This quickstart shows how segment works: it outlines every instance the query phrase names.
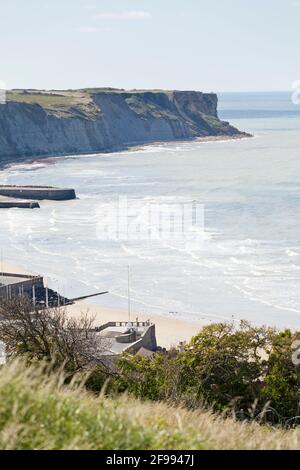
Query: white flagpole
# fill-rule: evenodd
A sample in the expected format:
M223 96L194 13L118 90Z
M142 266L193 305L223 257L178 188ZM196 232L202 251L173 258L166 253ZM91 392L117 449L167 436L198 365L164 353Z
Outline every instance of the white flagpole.
M128 317L129 323L131 320L131 304L130 287L130 266L128 266Z

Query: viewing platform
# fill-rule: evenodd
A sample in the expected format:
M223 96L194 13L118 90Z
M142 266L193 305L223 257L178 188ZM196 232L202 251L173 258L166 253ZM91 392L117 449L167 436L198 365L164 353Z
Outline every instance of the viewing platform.
M76 194L74 189L66 188L59 188L48 186L27 186L5 185L0 185L0 196L3 196L11 198L18 198L28 200L28 199L33 200L32 204L38 204L33 201L39 200L46 200L63 201L76 199ZM13 207L25 207L23 206L18 206L14 205Z

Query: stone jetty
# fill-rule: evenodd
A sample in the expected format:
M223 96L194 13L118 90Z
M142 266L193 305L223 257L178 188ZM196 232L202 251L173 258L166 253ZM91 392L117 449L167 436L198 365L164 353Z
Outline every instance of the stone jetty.
M36 201L37 200L46 200L63 201L76 199L76 194L74 189L66 188L59 188L48 186L26 186L4 185L0 185L0 196L4 196L10 198L17 198Z
M23 208L21 209L33 209L40 208L39 202L35 201L27 201L1 198L0 196L0 209Z

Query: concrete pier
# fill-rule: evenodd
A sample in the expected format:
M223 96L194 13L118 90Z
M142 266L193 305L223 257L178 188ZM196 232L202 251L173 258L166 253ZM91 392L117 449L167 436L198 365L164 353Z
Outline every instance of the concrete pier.
M40 208L39 202L35 201L25 201L9 199L1 199L1 196L0 199L0 209L20 208L23 209L33 209Z
M34 200L53 200L58 201L71 200L76 198L75 190L70 188L59 188L48 186L22 186L4 185L0 185L0 195L13 198L29 199Z

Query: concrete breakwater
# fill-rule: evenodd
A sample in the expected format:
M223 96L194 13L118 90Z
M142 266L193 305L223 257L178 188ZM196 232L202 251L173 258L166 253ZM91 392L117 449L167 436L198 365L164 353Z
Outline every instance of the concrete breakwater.
M22 186L4 185L0 185L0 196L3 196L11 198L17 198L35 200L53 200L58 201L71 200L76 199L76 194L74 189L66 188L57 188L49 186Z
M33 209L40 208L39 202L35 201L25 201L9 199L1 199L0 197L0 209L20 208L27 209Z

